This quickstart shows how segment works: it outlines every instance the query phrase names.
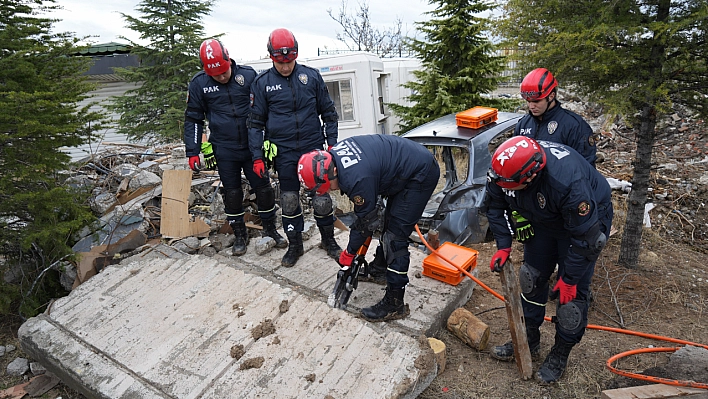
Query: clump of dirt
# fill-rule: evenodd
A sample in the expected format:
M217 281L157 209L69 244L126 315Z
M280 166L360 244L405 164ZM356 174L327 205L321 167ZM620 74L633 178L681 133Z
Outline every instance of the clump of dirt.
M275 333L276 329L271 319L266 319L254 328L251 332L252 336L256 341L261 338Z
M241 364L239 368L240 370L244 370L263 367L262 366L265 360L264 357L260 356L261 357L257 357L249 359L244 360Z
M311 373L304 376L304 378L305 380L312 383L313 382L316 380L316 375L315 373Z
M286 313L289 309L289 305L290 307L288 300L283 300L279 306L279 310L281 314Z
M230 356L235 359L239 359L245 354L245 350L243 345L242 344L239 344L232 346L230 350Z

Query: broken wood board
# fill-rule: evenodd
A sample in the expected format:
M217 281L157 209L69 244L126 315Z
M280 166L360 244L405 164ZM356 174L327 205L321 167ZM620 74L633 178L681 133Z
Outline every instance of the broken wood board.
M166 238L182 238L190 236L205 237L209 234L210 228L203 220L198 218L191 220L191 216L188 211L188 199L192 183L192 170L166 170L163 174L160 234Z
M708 391L704 389L673 386L662 384L653 384L640 386L614 389L602 391L601 396L602 399L667 399L671 398L694 399L708 399Z
M525 322L521 301L521 292L513 263L509 260L502 268L500 275L501 282L504 293L505 302L516 362L523 380L529 380L532 376L532 361L526 333Z

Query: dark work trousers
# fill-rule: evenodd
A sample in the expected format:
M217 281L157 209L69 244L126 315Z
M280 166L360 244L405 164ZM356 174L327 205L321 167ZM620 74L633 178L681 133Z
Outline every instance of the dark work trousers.
M524 262L540 272L536 289L528 295L522 294L522 305L527 328L537 328L543 323L549 294L549 280L554 271L557 263L558 267L558 276L564 276L565 262L570 245L570 237L567 232L548 229L534 223L534 236L528 240L524 242ZM578 343L584 334L588 321L587 317L590 298L590 285L594 272L595 262L593 262L580 279L577 285L576 303L580 306L582 313L582 329L574 335L560 329L556 323L556 333L567 343ZM600 210L601 231L608 236L612 219L612 208Z
M282 153L278 153L274 160L274 167L278 175L281 193L290 192L297 192L299 198L300 186L300 182L297 175L298 163L300 156L318 148L313 148L305 151L292 150ZM281 205L283 209L282 216L282 223L286 232L290 231L301 232L304 230L304 220L301 206L299 200L294 211L286 215L285 208ZM331 226L336 219L333 210L326 215L315 215L316 224L320 227ZM330 197L329 192L322 196Z
M388 265L386 276L387 283L394 289L399 289L404 287L410 282L407 274L410 262L410 254L408 248L408 238L413 231L416 224L419 220L439 180L440 171L436 161L432 166L424 181L420 182L411 181L399 192L387 198L385 215L386 221L382 239L391 240L390 247L391 254L386 255ZM386 238L383 236L391 236Z
M249 149L236 150L222 147L212 144L220 179L223 186L224 190L235 190L241 193L236 200L224 200L225 212L229 221L233 220L239 222L244 220L243 197L241 174L243 172L249 183L251 188L258 192L259 189L270 186L270 180L268 176L261 178L253 172L253 165ZM265 205L266 209L260 209L262 203L257 199L259 217L263 220L275 219L275 203Z

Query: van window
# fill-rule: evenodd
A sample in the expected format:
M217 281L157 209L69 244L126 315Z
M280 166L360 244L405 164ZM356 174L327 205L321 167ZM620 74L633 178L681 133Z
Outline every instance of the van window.
M354 108L354 104L351 79L344 79L340 80L328 81L326 83L330 95L335 104L338 114L340 122L345 121L355 121Z

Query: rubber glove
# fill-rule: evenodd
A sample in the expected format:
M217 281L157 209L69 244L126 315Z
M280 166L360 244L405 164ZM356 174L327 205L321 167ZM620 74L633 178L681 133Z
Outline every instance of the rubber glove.
M564 305L571 301L575 299L577 294L577 285L570 285L564 282L562 278L559 278L556 284L553 289L554 292L559 290L559 296L560 304Z
M198 171L201 167L201 163L199 155L194 155L196 156L190 156L188 161L189 163L190 168L194 171Z
M509 257L511 252L511 248L506 248L500 249L492 256L490 263L490 270L493 272L501 272L501 269L507 261Z
M345 267L350 267L352 264L355 257L355 255L353 254L348 253L346 249L340 253L339 262L340 266Z
M255 174L262 178L266 176L266 171L264 161L261 159L256 159L253 163L253 170Z

